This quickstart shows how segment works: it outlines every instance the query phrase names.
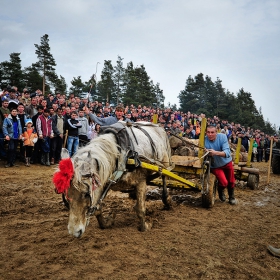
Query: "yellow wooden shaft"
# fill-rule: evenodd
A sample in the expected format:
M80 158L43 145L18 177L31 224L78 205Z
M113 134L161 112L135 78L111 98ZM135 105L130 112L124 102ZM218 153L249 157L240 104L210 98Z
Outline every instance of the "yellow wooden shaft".
M155 165L149 164L144 162L140 162L140 166L143 168L148 169L152 171L159 172L163 174L164 175L176 180L192 187L197 187L196 184L177 175L163 168L159 167ZM127 162L127 164L131 165L135 165L135 163L134 159L128 159Z

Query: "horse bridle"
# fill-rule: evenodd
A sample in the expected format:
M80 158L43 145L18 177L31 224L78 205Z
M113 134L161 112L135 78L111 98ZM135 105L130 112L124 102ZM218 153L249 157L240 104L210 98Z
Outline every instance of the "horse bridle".
M82 183L85 184L88 188L88 192L85 192L85 195L88 195L90 199L90 205L87 210L86 214L86 218L88 219L92 216L102 203L103 200L106 196L112 184L112 183L116 183L112 180L110 180L106 187L103 191L101 196L95 205L93 205L93 199L92 195L94 190L99 187L101 186L99 179L96 179L96 174L90 175L92 174L87 174L82 176L83 178L87 178L91 177L92 179L92 186L89 186L89 184L84 182Z

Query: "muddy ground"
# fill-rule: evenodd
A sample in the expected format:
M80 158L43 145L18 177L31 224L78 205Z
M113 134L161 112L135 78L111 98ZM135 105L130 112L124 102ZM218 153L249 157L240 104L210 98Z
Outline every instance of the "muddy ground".
M260 168L260 185L258 190L252 190L239 185L236 189L236 196L240 203L236 206L232 206L227 203L222 203L217 199L213 209L205 209L201 207L201 194L194 192L173 192L173 209L169 211L164 210L161 200L148 200L147 205L147 214L154 224L150 231L144 233L137 231L138 221L133 210L134 201L123 194L113 193L106 197L104 209L114 209L117 213L115 225L111 229L99 230L96 220L92 217L91 222L82 238L77 239L69 235L67 230L68 212L61 201L61 197L53 192L52 177L55 168L36 165L28 168L23 165L6 169L2 160L0 166L0 221L1 225L0 238L0 279L167 279L280 279L280 259L270 255L266 248L268 244L280 247L280 176L270 174L270 184L267 184L267 163L254 163L253 167Z

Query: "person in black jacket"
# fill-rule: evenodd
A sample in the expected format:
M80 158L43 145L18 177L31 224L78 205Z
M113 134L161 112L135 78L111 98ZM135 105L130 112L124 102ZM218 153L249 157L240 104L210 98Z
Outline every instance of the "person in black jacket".
M51 140L51 163L52 165L59 162L61 158L61 152L63 144L64 121L64 118L62 114L62 109L58 107L57 112L53 117L52 115L52 128L54 133L54 137Z
M69 153L70 157L74 154L75 154L77 150L79 145L79 141L78 128L82 127L82 126L77 119L78 116L76 111L72 111L70 117L71 118L67 120L65 124L65 130L68 130L67 149Z

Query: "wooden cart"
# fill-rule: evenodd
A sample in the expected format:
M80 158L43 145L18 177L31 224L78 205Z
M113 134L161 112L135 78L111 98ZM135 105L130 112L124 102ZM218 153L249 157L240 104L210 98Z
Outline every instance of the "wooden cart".
M201 191L202 197L202 207L209 208L213 207L215 202L217 189L217 181L215 176L210 171L210 158L204 148L204 143L206 128L206 119L202 119L201 131L198 145L199 149L197 157L185 156L172 156L172 161L176 166L170 171L156 165L144 162L140 162L140 167L154 171L157 175L164 175L168 178L165 181L167 188L188 189ZM244 163L239 162L239 154L241 146L241 139L239 139L237 146L236 155L234 162L234 170L236 179L246 181L248 186L252 189L258 188L259 178L259 170L251 167L251 163L252 143L251 143L249 152L248 161ZM164 182L159 178L150 181L150 184L162 187ZM127 164L130 165L135 165L135 161L132 159L128 159Z

